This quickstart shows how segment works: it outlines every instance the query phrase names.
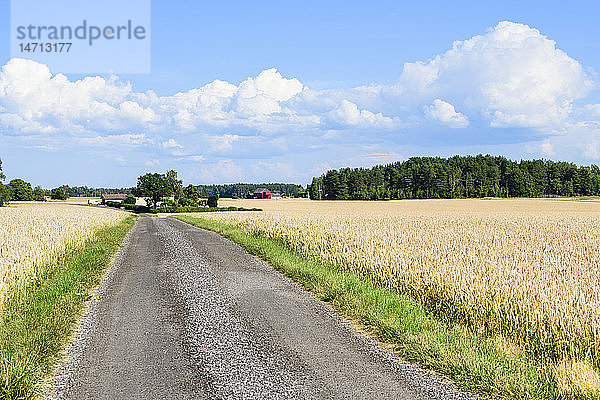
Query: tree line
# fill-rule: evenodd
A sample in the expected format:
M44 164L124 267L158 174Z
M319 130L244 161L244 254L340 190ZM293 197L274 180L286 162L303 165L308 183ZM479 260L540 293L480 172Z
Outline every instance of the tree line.
M63 185L52 189L44 189L37 185L34 189L30 183L20 178L12 179L9 183L3 184L6 177L2 171L2 161L0 158L0 206L6 205L10 201L46 201L47 196L55 200L66 200L70 197L99 197L103 194L109 193L118 194L131 194L135 188L90 188L86 186L79 186L71 187L67 185Z
M144 197L149 205L154 209L159 202L166 207L193 207L202 205L206 202L209 207L216 207L218 197L237 198L244 198L258 188L264 187L268 188L273 192L277 192L292 197L296 197L305 192L304 188L300 185L281 183L273 183L251 184L243 183L219 185L194 185L190 184L184 187L182 180L177 179L177 171L171 170L164 174L150 173L138 177L137 186L131 190L138 197ZM173 195L173 200L165 199Z
M298 197L306 191L301 185L282 183L263 183L259 184L239 183L234 184L212 185L197 185L196 187L202 197L207 197L210 195L216 195L220 197L233 198L244 198L258 188L267 188L273 192L288 196L289 197Z
M65 188L69 197L100 197L104 194L131 194L134 188L96 188L84 186L77 186L71 187L66 185Z
M373 200L398 199L455 198L508 197L583 196L593 196L600 195L600 169L597 165L581 166L567 162L544 160L523 160L516 162L501 156L479 155L475 156L455 156L450 158L430 157L413 157L405 161L365 168L344 168L337 170L330 170L319 177L314 177L308 187L311 200Z
M38 186L33 189L31 184L21 179L14 179L4 186L5 177L2 171L2 162L0 159L0 207L10 201L45 201L47 196L53 199L65 200L71 197L99 197L103 194L133 194L149 199L150 203L156 205L159 201L168 205L170 200L163 202L164 198L173 195L174 199L172 206L195 206L201 204L203 199L210 199L210 203L215 204L218 197L244 198L258 188L265 187L273 191L292 197L297 197L306 192L301 185L281 183L273 183L251 184L243 183L219 185L188 185L184 188L181 180L177 179L177 172L172 170L162 174L146 174L138 178L138 186L129 188L95 188L84 186L78 186L72 187L65 185L52 189L44 189Z
M217 195L218 197L235 198L245 198L248 193L252 193L256 189L262 187L268 188L273 192L284 194L290 197L295 197L306 191L301 185L282 183L263 183L259 184L241 183L236 184L208 185L195 185L198 195L203 198L207 198L211 195ZM136 188L96 188L84 186L77 186L73 187L65 186L69 197L99 197L103 194L111 193L112 194L131 194ZM48 190L46 196L50 195Z
M31 184L21 179L14 179L5 185L3 183L6 178L2 171L2 162L0 159L0 206L6 205L10 201L46 201L45 196L45 191L39 186L34 189L32 188Z

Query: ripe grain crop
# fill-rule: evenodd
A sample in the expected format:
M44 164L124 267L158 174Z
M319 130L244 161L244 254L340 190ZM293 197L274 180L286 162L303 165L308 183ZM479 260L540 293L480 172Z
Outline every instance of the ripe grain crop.
M600 356L600 203L538 199L508 200L438 200L382 202L313 202L306 200L255 200L221 201L221 205L232 205L263 208L265 212L247 213L218 213L198 217L234 224L254 235L276 238L310 258L325 261L339 268L354 271L376 283L409 295L423 304L444 320L465 325L492 338L500 334L502 344L516 354L524 354L554 365L587 361L598 370Z
M0 207L0 311L5 300L9 287L18 290L26 283L27 279L35 275L39 267L53 262L58 255L67 248L81 243L91 236L94 232L103 227L115 224L123 219L127 215L117 210L93 207L54 203L14 203L9 207Z

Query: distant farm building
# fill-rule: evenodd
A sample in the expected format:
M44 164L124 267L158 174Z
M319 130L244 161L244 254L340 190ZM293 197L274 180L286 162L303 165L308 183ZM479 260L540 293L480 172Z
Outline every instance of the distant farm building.
M271 198L274 199L278 199L282 198L282 195L279 193L272 193L272 194Z
M102 204L105 204L107 200L108 201L122 201L126 198L132 196L131 194L102 194L101 196L101 200Z
M265 188L258 188L253 192L252 197L254 199L271 199L271 191Z

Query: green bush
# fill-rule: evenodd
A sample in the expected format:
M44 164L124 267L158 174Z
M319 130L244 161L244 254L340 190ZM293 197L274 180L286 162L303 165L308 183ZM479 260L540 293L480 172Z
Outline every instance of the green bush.
M156 208L160 208L177 207L178 205L175 201L165 198L164 197L161 201L161 205L158 207Z
M209 195L207 203L208 207L215 208L217 207L218 200L218 196L216 195Z
M33 193L32 189L31 184L21 179L13 179L8 183L8 188L11 194L11 200L18 201L33 201Z
M36 187L33 191L33 199L34 201L45 202L46 200L45 194L44 190L39 187Z
M136 198L133 196L127 196L122 202L122 204L129 205L135 205L136 203Z
M61 186L62 187L52 189L51 194L51 199L58 200L67 200L68 198L68 194L65 187Z
M109 207L119 208L123 208L130 211L139 212L143 213L152 212L150 208L146 206L133 204L124 204L120 202L112 201L107 201L106 200L105 205Z

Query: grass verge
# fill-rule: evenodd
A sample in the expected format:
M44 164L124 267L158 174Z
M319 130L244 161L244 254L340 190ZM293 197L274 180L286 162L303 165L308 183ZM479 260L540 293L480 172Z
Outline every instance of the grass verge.
M449 377L462 389L480 394L487 398L520 399L543 399L566 398L559 395L555 381L553 366L542 365L513 353L497 343L507 343L497 338L487 338L474 334L459 326L451 326L438 320L420 304L406 296L368 282L355 274L324 263L312 261L275 239L251 236L236 226L188 216L172 216L182 221L201 228L213 231L237 243L249 252L265 260L276 269L331 305L344 316L360 325L372 336L390 347L400 358Z
M0 316L0 399L22 400L35 398L41 393L42 381L51 371L72 331L86 303L90 298L90 290L99 284L106 269L123 240L135 223L137 216L131 215L117 225L100 230L81 245L67 250L59 257L58 261L41 269L41 273L29 282L24 290L12 293L9 297Z

